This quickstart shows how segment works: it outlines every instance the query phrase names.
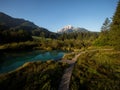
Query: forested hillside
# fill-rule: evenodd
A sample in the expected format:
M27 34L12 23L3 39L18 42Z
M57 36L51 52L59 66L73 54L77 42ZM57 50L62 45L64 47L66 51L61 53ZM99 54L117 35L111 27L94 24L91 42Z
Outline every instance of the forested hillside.
M0 13L0 43L5 43L18 42L29 41L27 40L31 41L32 40L32 36L39 36L48 38L51 37L49 38L54 38L56 37L55 33L51 32L44 28L40 27L39 27L33 23L29 21L22 19L14 18L10 16L3 13Z

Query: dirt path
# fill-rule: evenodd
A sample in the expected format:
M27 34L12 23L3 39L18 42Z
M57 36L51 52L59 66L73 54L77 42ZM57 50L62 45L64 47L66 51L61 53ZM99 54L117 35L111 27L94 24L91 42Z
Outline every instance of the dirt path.
M69 86L72 73L72 71L74 67L74 65L77 60L77 59L81 54L80 52L79 54L75 56L72 60L62 60L59 62L64 62L69 64L71 65L67 68L65 70L60 83L58 90L69 90ZM83 52L82 51L82 53L83 53Z

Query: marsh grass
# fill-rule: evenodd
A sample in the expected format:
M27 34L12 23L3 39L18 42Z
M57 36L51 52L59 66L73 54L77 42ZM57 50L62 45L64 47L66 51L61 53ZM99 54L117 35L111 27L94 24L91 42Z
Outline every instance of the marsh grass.
M57 90L59 83L61 79L61 77L65 68L67 67L67 64L53 61L47 61L45 62L29 62L25 64L19 68L14 71L4 74L1 74L0 77L0 90Z
M96 51L89 51L83 54L79 57L77 62L74 68L71 80L71 82L70 86L71 90L81 90L79 89L84 90L120 90L120 53L119 51L107 50L98 50Z

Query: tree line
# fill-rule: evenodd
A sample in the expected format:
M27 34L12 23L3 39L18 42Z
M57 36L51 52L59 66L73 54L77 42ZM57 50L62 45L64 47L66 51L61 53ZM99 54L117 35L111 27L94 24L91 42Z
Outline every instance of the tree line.
M100 46L111 46L118 50L120 50L120 2L119 0L118 5L116 9L116 11L111 21L109 18L106 18L105 23L104 21L103 25L101 29L101 32L98 38L98 39L95 40L94 44Z

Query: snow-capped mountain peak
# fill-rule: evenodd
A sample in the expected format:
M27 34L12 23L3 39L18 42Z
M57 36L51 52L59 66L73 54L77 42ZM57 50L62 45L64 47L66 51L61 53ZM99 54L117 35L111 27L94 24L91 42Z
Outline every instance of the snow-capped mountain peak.
M75 28L71 25L68 25L64 27L64 29L68 30L66 29L71 29Z
M79 32L88 32L88 30L84 28L80 28L78 27L76 28L71 25L66 25L68 26L64 26L62 29L58 30L58 33L66 33Z

